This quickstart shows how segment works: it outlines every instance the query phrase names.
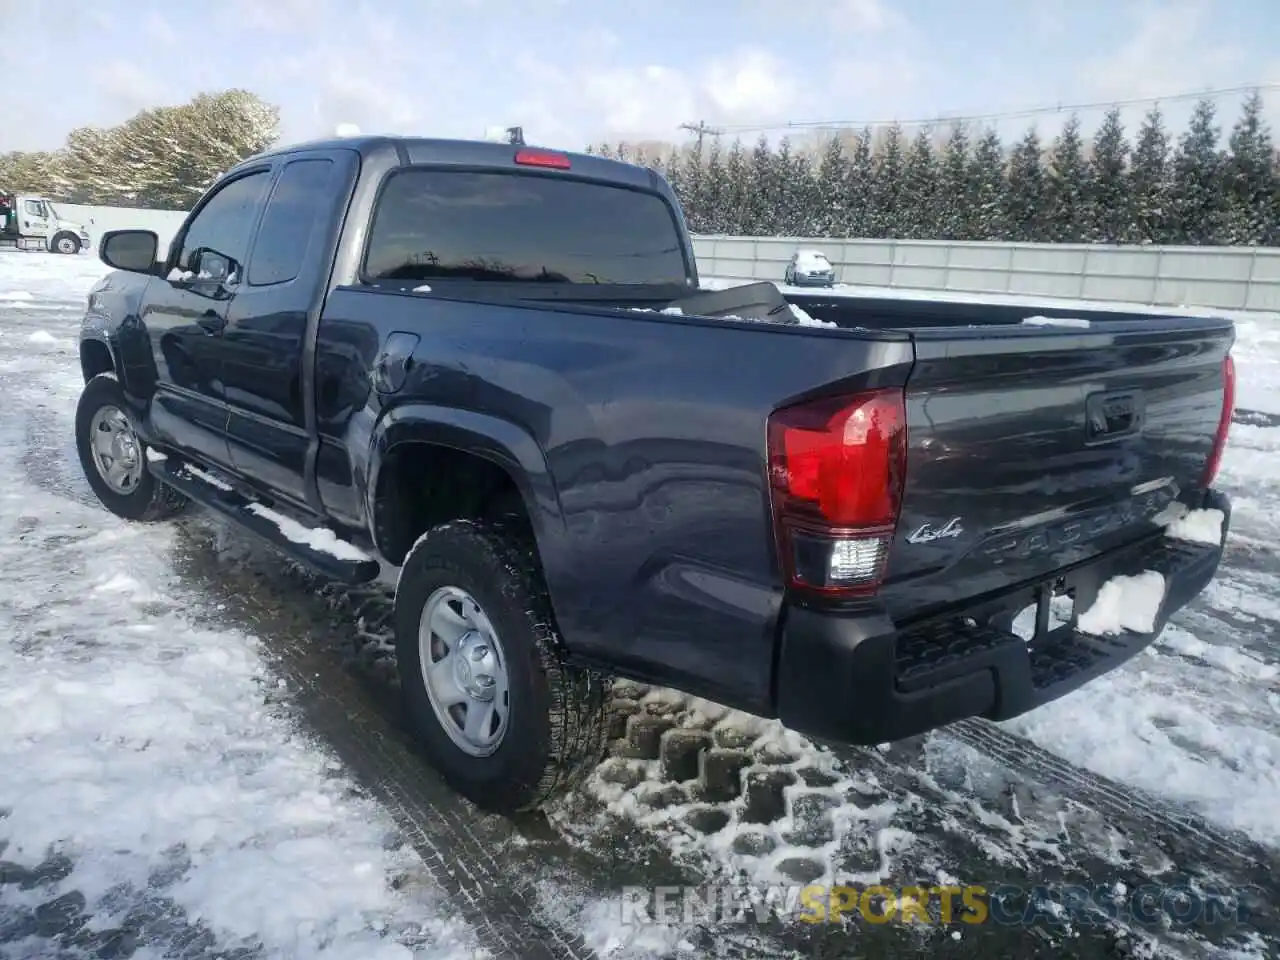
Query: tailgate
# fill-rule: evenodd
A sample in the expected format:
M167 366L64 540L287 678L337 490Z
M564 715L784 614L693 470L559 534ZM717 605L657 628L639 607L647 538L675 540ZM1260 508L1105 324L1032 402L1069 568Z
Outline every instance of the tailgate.
M1198 486L1215 441L1223 401L1223 361L1234 341L1234 328L1226 319L1152 318L1148 320L1094 321L1088 329L1038 327L926 330L913 332L917 360L907 384L908 451L905 487L882 596L895 617L901 619L1040 577L1156 530L1151 518L1178 495Z

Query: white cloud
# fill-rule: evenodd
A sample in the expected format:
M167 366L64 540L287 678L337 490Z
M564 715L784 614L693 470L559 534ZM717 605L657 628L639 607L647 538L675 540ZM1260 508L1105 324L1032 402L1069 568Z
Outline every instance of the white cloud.
M795 103L797 84L788 74L788 70L775 55L763 50L746 50L728 58L714 62L709 66L704 83L704 90L717 109L717 119L735 120L778 119Z
M172 101L166 94L166 87L159 77L145 70L132 60L116 59L95 66L93 73L97 91L107 100L129 115L145 108L158 106Z
M881 0L837 0L830 8L831 17L837 25L861 32L874 33L905 24L905 19L899 11L887 5Z
M1113 49L1080 65L1078 73L1085 86L1096 95L1118 99L1166 96L1199 88L1234 86L1242 81L1237 74L1245 59L1237 45L1210 44L1205 42L1203 28L1210 13L1209 5L1199 0L1184 2L1160 5L1146 4L1140 8L1135 31Z
M326 0L237 0L231 8L237 28L259 31L296 33L299 29L314 28L329 19L331 10Z

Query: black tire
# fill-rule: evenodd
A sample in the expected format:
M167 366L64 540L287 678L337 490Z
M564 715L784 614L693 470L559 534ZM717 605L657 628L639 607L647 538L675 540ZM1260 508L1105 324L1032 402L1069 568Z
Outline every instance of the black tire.
M49 243L49 250L54 253L73 255L80 253L81 243L79 238L73 234L64 231L56 234ZM61 245L65 240L71 248L66 250L61 249Z
M183 495L157 480L146 468L146 447L139 440L139 455L143 457L143 470L137 483L129 493L119 493L110 487L100 473L94 459L90 443L90 433L95 415L105 406L112 406L123 411L127 409L123 391L114 373L102 373L90 379L83 390L78 403L75 424L76 446L86 479L95 494L109 511L125 519L143 521L156 521L168 518L182 511L190 503Z
M396 594L394 618L397 659L405 703L415 731L429 760L454 790L485 810L506 814L533 809L574 788L603 758L606 747L605 709L610 682L603 676L566 667L561 658L562 643L556 630L534 550L519 526L508 522L458 520L434 528L417 542L402 566ZM423 678L418 640L419 624L425 605L436 590L447 585L466 591L480 606L495 630L504 654L509 686L508 720L505 734L494 752L482 757L468 755L452 741L432 707Z

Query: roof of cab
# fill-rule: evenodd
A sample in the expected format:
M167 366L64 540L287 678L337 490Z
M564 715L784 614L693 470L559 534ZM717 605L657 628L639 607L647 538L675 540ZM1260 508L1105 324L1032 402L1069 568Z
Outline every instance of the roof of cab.
M238 167L268 159L306 151L342 149L353 150L365 157L390 149L395 149L408 164L451 164L508 169L514 165L517 152L524 150L553 152L569 158L572 171L592 177L650 189L655 185L655 173L645 167L592 155L530 145L515 145L499 142L400 136L360 135L348 137L335 137L282 146L247 158Z

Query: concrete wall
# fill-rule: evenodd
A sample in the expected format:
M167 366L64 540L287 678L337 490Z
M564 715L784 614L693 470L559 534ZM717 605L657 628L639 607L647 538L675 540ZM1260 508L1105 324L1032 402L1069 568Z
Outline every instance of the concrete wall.
M700 275L717 278L782 280L787 259L799 246L825 251L843 283L887 287L1044 296L1168 305L1202 306L1238 310L1280 311L1280 248L1129 247L1073 245L699 236L694 239ZM56 204L61 217L85 224L95 246L105 230L133 227L156 230L164 250L186 215L182 212Z
M1168 305L1204 306L1238 310L1280 311L1280 248L1160 247L868 240L837 240L700 236L694 239L700 274L722 278L782 280L788 258L800 247L822 250L832 262L840 282L873 286L1058 297Z

